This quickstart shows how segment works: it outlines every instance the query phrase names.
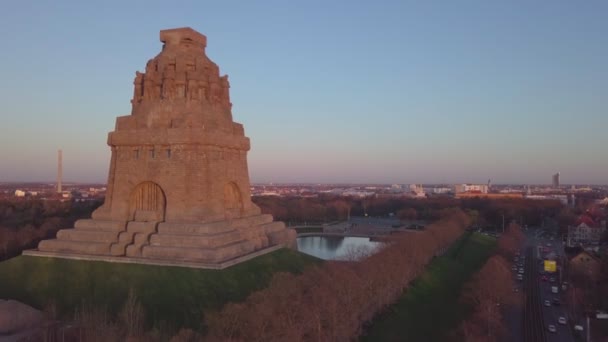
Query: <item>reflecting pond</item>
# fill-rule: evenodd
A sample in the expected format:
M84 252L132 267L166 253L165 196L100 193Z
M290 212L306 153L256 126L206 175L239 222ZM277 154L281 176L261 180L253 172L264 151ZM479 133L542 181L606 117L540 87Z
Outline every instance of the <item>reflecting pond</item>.
M372 241L368 238L364 237L320 236L297 237L297 243L298 251L326 260L355 260L373 253L384 243Z

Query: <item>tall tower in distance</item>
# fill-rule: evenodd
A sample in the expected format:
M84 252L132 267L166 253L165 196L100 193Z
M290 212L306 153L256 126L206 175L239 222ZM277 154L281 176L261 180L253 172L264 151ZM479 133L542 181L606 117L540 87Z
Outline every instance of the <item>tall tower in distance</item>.
M558 172L552 176L552 186L555 188L559 188L560 184L560 173Z
M57 193L61 193L62 191L62 151L60 148L58 151L58 156L57 177L56 184L57 182Z

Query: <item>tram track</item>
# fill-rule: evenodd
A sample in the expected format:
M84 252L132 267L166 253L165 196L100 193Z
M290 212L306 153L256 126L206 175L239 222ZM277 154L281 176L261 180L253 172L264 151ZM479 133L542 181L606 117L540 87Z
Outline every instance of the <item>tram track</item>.
M540 287L537 280L538 274L538 262L536 258L536 254L533 247L527 247L526 252L524 283L525 298L524 317L523 323L524 327L524 342L547 342L546 331L544 325L543 315L540 291Z

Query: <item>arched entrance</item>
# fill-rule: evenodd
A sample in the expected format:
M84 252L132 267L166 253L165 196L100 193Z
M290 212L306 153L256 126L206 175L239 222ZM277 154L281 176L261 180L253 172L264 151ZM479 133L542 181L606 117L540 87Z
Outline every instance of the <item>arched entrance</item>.
M133 221L154 222L164 221L166 204L165 195L160 186L150 181L141 183L135 187L130 196L130 213L129 219Z
M233 182L228 182L224 187L224 200L225 216L227 219L240 217L242 216L243 204L241 193L237 185Z

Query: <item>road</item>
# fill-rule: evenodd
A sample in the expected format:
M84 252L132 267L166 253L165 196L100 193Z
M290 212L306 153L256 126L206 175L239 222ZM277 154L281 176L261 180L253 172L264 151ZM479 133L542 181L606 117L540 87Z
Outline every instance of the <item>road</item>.
M541 305L542 301L538 282L537 278L538 270L537 254L534 246L527 245L524 254L526 258L524 263L526 272L524 278L524 283L523 288L525 292L524 313L524 341L529 342L547 342L547 336L543 319L543 310Z
M559 257L564 255L563 245L559 239L554 239L549 237L541 232L528 237L527 246L528 257L526 261L526 281L529 281L530 286L525 289L526 293L526 297L537 296L541 304L541 310L542 324L536 322L535 325L543 325L534 329L538 330L542 329L546 339L525 339L525 341L570 342L574 342L570 323L563 325L558 323L559 317L563 317L568 318L565 306L561 305L555 305L552 300L557 299L563 304L564 300L561 296L561 286L558 274L547 274L548 281L543 281L540 271L544 268L542 256L539 255L537 246L547 247ZM558 286L558 294L551 293L551 286ZM548 329L549 325L555 326L557 332L550 332ZM549 301L549 306L545 305L545 301ZM549 281L553 276L554 282Z

